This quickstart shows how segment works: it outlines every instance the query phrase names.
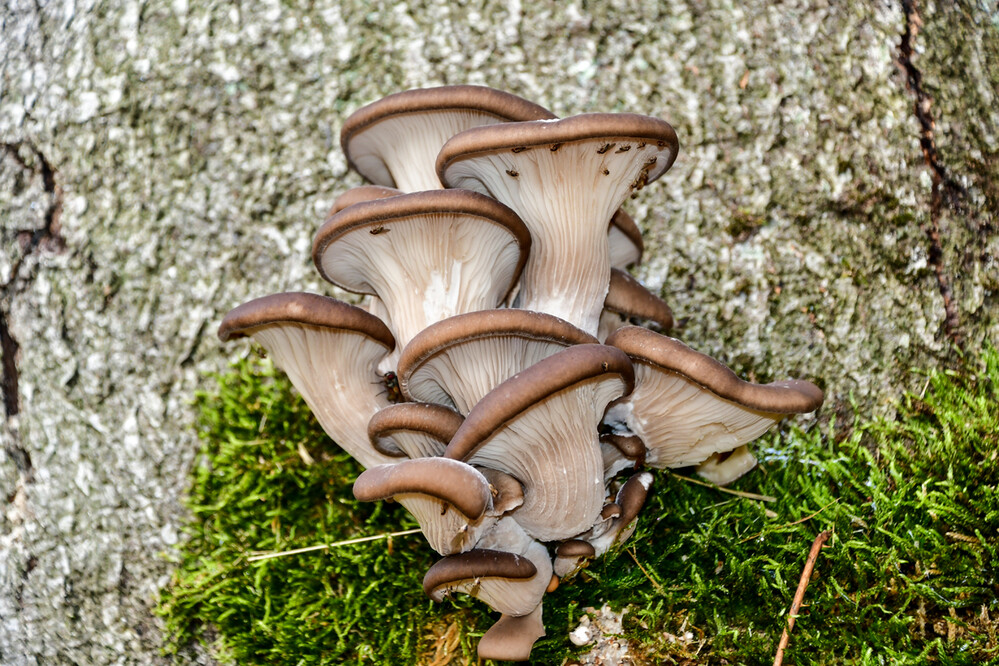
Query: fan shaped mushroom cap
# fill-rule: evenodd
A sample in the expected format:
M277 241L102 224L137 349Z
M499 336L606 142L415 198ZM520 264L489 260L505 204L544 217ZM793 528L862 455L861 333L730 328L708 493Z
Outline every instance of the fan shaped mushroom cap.
M636 387L630 397L611 407L606 416L607 423L623 423L644 441L648 451L645 463L656 468L687 466L700 463L715 453L732 450L760 436L786 415L814 411L823 401L823 392L810 382L799 380L782 381L764 385L754 384L741 380L726 366L674 339L640 327L628 326L615 331L606 342L626 352L635 364Z
M443 454L447 444L464 419L459 413L443 405L426 403L407 402L388 406L374 415L368 423L368 436L374 448L386 455L397 457L419 458L439 456Z
M401 393L408 399L453 406L464 415L489 392L503 381L543 359L572 345L597 343L595 338L565 321L546 314L517 309L480 310L449 318L430 326L415 336L403 350L399 360L398 373Z
M571 539L564 542L557 547L553 565L553 572L560 578L564 578L574 573L584 566L588 560L596 556L596 552L593 546L587 541L578 539Z
M598 439L597 427L608 403L630 391L633 371L627 357L610 347L590 344L570 347L539 362L500 384L473 407L447 447L445 456L500 470L519 480L524 485L524 503L512 514L529 535L543 541L566 539L591 527L599 514L604 497L603 462Z
M218 333L223 342L235 337L249 336L265 347L278 366L285 371L324 429L340 446L365 467L393 462L392 458L381 454L373 448L367 438L366 425L371 416L388 404L376 366L394 347L394 338L382 321L358 308L320 295L304 293L283 293L268 296L245 303L229 312L222 321Z
M442 145L453 135L476 126L503 122L554 118L553 114L542 107L509 93L480 86L457 85L411 90L391 95L363 107L347 118L341 132L341 145L350 166L367 179L379 185L396 187L407 192L438 189L441 185L434 170L434 161Z
M643 441L638 436L612 433L601 434L599 439L604 462L604 480L610 480L618 473L629 468L644 466L646 450Z
M359 475L353 486L354 496L362 502L391 498L403 505L416 519L432 548L444 555L469 550L496 521L496 517L483 515L492 507L491 485L479 471L467 464L445 458L436 457L407 460L395 464L372 467ZM448 510L451 505L457 510Z
M323 278L351 292L378 294L389 314L389 323L399 344L404 346L414 335L434 322L456 314L494 307L513 289L531 244L529 232L514 212L496 201L470 191L440 190L407 194L355 204L331 216L319 230L313 244L313 259Z
M631 318L649 320L664 330L670 330L674 324L672 311L664 301L652 293L628 273L616 268L611 268L609 287L604 303L604 311L601 316L598 338L605 340L612 332L625 324L625 320Z
M644 241L640 230L631 216L622 209L618 209L613 216L608 230L611 266L622 270L633 264L640 262L644 249Z
M456 591L474 596L499 612L513 616L527 615L539 605L551 580L552 566L547 550L543 545L531 538L515 520L508 516L500 519L483 535L475 549L460 556L447 557L435 564L424 577L424 591L434 600L439 602L446 595Z
M423 584L425 593L438 603L446 596L455 592L460 592L474 596L499 612L515 616L526 615L536 608L550 579L551 572L541 577L533 560L519 554L502 551L477 548L464 553L447 556L433 565L424 577ZM542 595L532 594L531 586L524 583L543 578Z
M756 458L749 450L748 445L744 445L733 450L727 454L723 453L716 453L700 464L695 468L698 474L709 481L721 486L727 485L752 470L757 464Z
M521 282L519 307L554 314L595 335L609 279L610 259L608 224L625 197L663 174L675 160L678 146L674 130L664 121L634 114L585 114L560 120L511 123L474 128L452 137L441 150L437 160L437 173L444 184L486 193L515 209L530 229L534 242Z

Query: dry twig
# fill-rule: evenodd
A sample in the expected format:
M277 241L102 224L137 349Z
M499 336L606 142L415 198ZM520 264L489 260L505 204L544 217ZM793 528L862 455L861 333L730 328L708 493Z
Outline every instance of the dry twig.
M781 526L775 530L800 524L813 518L840 500L837 498L832 501L815 512L805 517ZM762 531L751 536L741 539L738 543L743 543L758 538L764 533Z
M685 476L670 472L670 476L686 482L714 489L729 494L748 499L767 502L776 502L777 498L771 496L736 490L723 487L716 484L701 481Z
M831 535L831 531L823 531L815 539L810 550L795 594L789 611L787 623L783 631L778 647L773 666L782 666L784 652L789 642L790 632L793 628L797 614L802 604L806 590L820 550Z
M247 562L253 562L285 556L326 549L347 545L413 534L421 532L419 528L406 530L401 531L351 539L332 543L313 546L275 553L270 553L251 556L247 558Z

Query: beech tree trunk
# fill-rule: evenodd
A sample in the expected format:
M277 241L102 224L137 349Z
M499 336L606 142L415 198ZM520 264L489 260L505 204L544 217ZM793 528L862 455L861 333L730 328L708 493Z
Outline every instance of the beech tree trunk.
M826 388L827 404L816 418L852 422L851 397L863 415L887 411L901 391L921 388L910 368L933 367L996 337L999 239L999 13L995 0L741 0L684 0L644 3L454 2L255 2L207 8L196 2L12 2L0 8L0 353L4 418L0 459L0 661L6 664L157 663L163 634L150 611L172 565L159 554L175 543L186 515L180 503L197 447L191 396L228 357L213 333L224 312L250 298L290 288L331 294L310 263L311 239L336 195L362 181L348 170L337 139L343 118L361 105L402 89L452 83L479 83L509 90L564 115L590 111L629 111L662 117L675 126L682 149L672 170L625 206L645 232L647 256L635 275L667 299L680 323L674 334L757 382L803 376Z

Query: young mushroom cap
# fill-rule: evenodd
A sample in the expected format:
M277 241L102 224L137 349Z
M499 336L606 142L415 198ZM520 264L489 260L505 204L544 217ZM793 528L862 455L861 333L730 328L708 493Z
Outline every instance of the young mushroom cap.
M536 608L540 595L536 601L532 595L523 595L523 582L537 578L538 569L532 560L519 554L505 551L477 548L464 553L447 556L433 565L427 572L423 580L423 589L430 598L439 603L444 597L455 592L460 592L474 596L501 613L517 616L526 615ZM545 587L550 579L550 571L544 578Z
M221 323L218 334L222 342L241 336L251 337L265 348L278 366L285 371L324 429L334 441L365 467L393 462L393 458L384 455L373 448L367 438L366 425L371 416L388 405L381 379L376 370L378 364L394 347L394 337L382 322L359 308L320 295L304 293L283 293L263 297L243 304L228 313Z
M652 474L648 472L641 472L629 478L617 493L613 506L618 507L618 514L607 524L601 526L596 535L588 537L584 536L595 549L596 556L600 556L607 552L614 544L626 541L634 532L636 525L635 521L645 502L653 479Z
M646 450L644 444L638 436L613 433L600 434L599 438L604 464L604 478L609 481L618 473L626 469L644 466Z
M397 341L403 346L417 333L436 321L458 314L498 306L514 286L532 242L528 230L514 212L493 199L468 191L439 190L402 195L355 204L331 216L317 233L313 246L313 259L323 278L349 291L378 295L389 314L389 322Z
M620 401L609 409L605 421L612 424L622 424L644 441L648 451L645 463L656 468L688 466L701 463L715 453L732 450L760 436L786 415L815 411L823 402L823 392L808 381L792 380L760 385L740 380L729 368L709 357L691 349L679 341L640 327L629 326L615 331L606 342L625 351L635 364L636 388L627 400Z
M596 550L589 542L579 539L570 539L560 544L556 549L556 555L553 562L553 572L560 578L564 578L573 574L584 566L592 558L596 556Z
M644 249L644 241L640 230L631 216L622 209L618 209L612 218L608 231L608 235L611 267L623 269L640 262Z
M462 422L464 418L454 410L439 404L405 402L388 406L374 415L368 423L368 436L374 448L386 455L397 457L419 458L439 456L443 454L447 444Z
M416 519L429 543L439 554L448 555L468 550L478 541L481 534L495 523L496 517L483 515L492 507L491 485L478 470L461 462L438 457L406 460L393 465L383 465L370 468L357 477L353 487L354 497L360 501L373 501L391 498L403 505Z
M379 185L396 187L405 192L439 189L441 185L434 170L434 161L442 145L453 135L476 126L503 122L554 118L553 114L540 106L509 93L480 86L456 85L424 89L415 89L391 95L363 107L347 118L341 132L341 144L349 165L367 179Z
M608 224L624 199L664 173L674 161L678 146L673 128L662 120L634 114L585 114L560 120L511 123L474 128L456 135L443 146L437 160L437 172L445 185L487 193L515 209L530 229L534 242L522 279L518 300L521 308L554 314L595 335L609 279L610 263Z
M524 503L512 514L529 535L543 541L561 540L578 534L594 525L604 499L603 462L598 439L597 427L609 402L629 393L633 380L631 364L625 355L610 347L589 344L570 347L541 361L502 383L475 405L448 445L445 456L500 470L519 480L524 486Z
M397 368L401 393L408 399L454 406L461 414L466 414L490 391L502 382L543 359L572 345L597 343L595 338L565 321L547 314L515 309L477 311L445 319L427 328L412 339L402 351Z
M539 542L531 538L515 520L508 516L500 519L482 535L476 549L457 557L448 557L434 565L424 578L424 591L436 601L440 601L444 595L457 591L476 597L501 613L513 616L523 616L532 612L539 606L552 578L552 565L547 549Z
M664 301L650 292L639 282L623 270L612 268L608 291L599 323L598 338L605 341L614 331L628 324L629 320L640 319L650 321L667 332L673 325L672 311Z

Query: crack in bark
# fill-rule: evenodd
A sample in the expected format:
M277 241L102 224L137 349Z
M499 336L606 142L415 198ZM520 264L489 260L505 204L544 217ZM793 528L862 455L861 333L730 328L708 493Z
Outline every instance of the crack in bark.
M20 167L41 177L44 191L49 195L51 202L44 212L43 226L37 229L19 231L17 236L21 244L21 254L14 263L7 281L0 288L0 391L3 401L4 413L9 420L20 412L19 376L17 359L21 346L10 330L9 319L13 299L17 291L27 259L37 251L59 252L65 249L65 242L61 234L61 215L63 207L63 192L56 179L56 171L43 153L31 143L22 141L14 143L0 143L0 150L10 156ZM21 474L29 480L33 469L30 453L16 442L15 436L15 442L6 444L5 450ZM22 148L31 151L38 166L31 166L20 153ZM31 276L27 275L22 278L29 281Z
M940 239L940 220L944 205L952 205L966 194L965 189L947 173L937 150L934 131L936 124L931 110L933 99L922 87L922 74L912 61L914 41L922 24L917 5L918 0L901 0L905 22L899 46L899 64L905 76L907 87L914 97L914 112L920 127L920 144L926 164L930 170L932 179L930 221L921 228L930 243L928 261L934 272L939 290L944 302L945 317L943 326L945 334L956 344L960 346L963 340L958 309L953 297L950 277L945 266L943 249Z

